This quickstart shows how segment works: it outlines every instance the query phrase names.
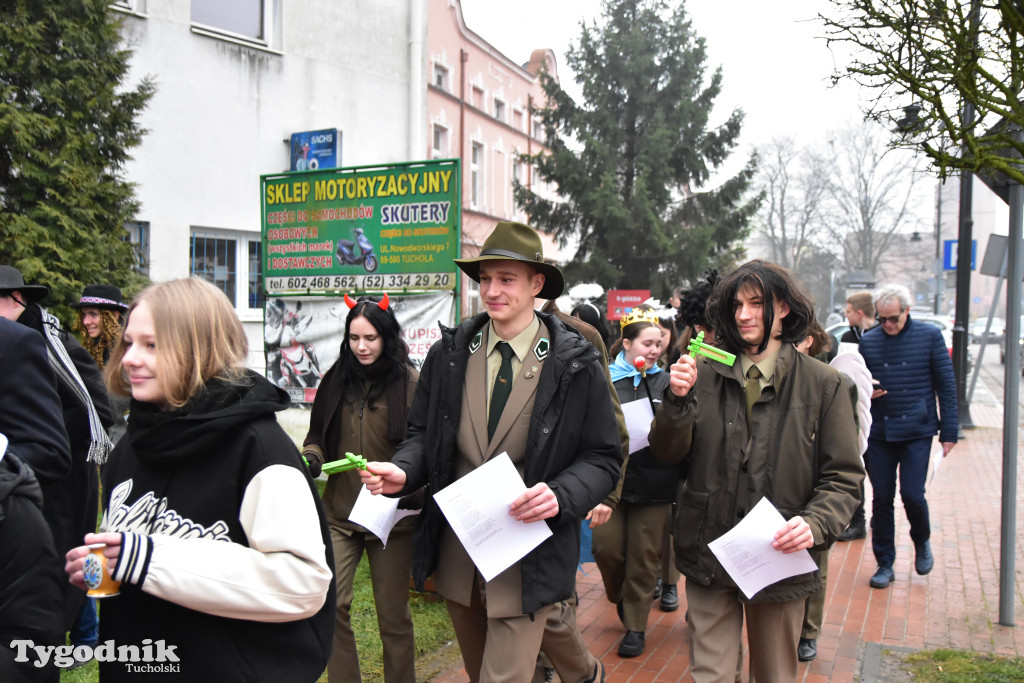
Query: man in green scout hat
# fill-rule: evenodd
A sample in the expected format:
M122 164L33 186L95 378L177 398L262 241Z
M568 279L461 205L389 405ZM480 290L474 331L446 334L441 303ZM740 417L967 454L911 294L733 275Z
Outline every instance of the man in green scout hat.
M543 261L541 238L532 227L501 221L485 242L478 257L455 260L461 269L480 285L480 297L486 311L452 328L441 326L442 335L427 355L409 418L409 436L389 463L372 463L362 479L373 494L403 495L429 483L435 493L501 453L507 453L528 489L510 504L510 514L524 523L546 523L553 535L489 582L483 579L432 498L424 507L417 536L412 572L419 586L432 574L438 590L446 599L470 681L530 681L540 648L545 650L563 682L603 681L603 667L586 649L566 600L574 596L581 520L616 487L623 455L599 351L553 316L533 310L535 298L557 298L565 285L559 269Z

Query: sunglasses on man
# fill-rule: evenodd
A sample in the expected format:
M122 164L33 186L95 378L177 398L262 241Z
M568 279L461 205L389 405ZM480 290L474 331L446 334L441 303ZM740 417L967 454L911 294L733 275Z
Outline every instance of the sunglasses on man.
M876 319L880 325L881 324L889 323L894 324L898 323L903 313L895 316L876 316Z

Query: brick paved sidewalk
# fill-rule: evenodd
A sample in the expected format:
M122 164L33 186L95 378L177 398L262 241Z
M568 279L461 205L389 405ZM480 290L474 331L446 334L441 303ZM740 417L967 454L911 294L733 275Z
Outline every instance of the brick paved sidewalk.
M1017 514L1015 628L998 625L1002 447L1002 406L975 403L970 410L976 429L972 429L945 460L927 489L932 525L933 572L923 577L913 572L913 548L904 514L897 498L897 542L896 579L887 590L870 589L868 582L876 567L869 539L835 545L831 553L825 617L816 660L800 666L800 681L850 681L870 679L861 677L865 651L877 653L888 647L919 649L948 647L1024 657L1024 608L1019 577L1024 569L1021 541L1024 535L1020 509ZM634 659L622 659L615 654L623 632L613 606L606 600L596 565L588 562L577 576L579 599L578 621L592 652L604 662L609 683L672 682L690 680L684 593L680 582L680 610L666 614L654 607L649 617L645 653ZM435 683L464 683L469 680L461 667L435 677ZM1016 485L1019 491L1024 474L1023 467Z

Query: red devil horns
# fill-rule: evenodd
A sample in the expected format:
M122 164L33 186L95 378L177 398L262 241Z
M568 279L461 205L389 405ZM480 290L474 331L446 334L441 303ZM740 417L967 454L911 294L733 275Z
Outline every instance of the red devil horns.
M382 310L387 310L389 303L389 296L385 291L381 300L377 305ZM344 300L347 306L351 309L355 307L358 302L354 300L346 293L344 296Z

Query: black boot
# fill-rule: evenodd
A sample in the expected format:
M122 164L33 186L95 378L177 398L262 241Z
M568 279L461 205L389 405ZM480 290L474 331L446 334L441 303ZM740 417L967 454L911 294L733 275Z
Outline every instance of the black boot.
M663 590L659 606L662 612L672 612L677 610L679 606L678 590L676 585L666 585Z
M838 541L845 542L863 539L866 537L866 526L863 520L859 524L853 523L838 536Z
M802 662L811 661L817 657L816 639L802 638L801 636L798 646L798 660Z
M625 658L636 657L643 653L645 644L645 633L642 631L627 630L625 637L622 640L618 649L618 656Z

